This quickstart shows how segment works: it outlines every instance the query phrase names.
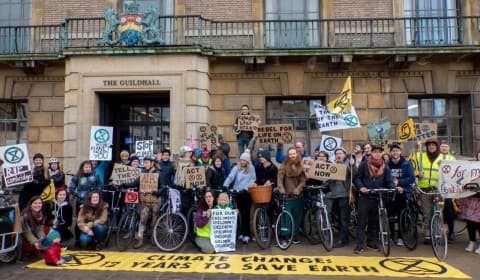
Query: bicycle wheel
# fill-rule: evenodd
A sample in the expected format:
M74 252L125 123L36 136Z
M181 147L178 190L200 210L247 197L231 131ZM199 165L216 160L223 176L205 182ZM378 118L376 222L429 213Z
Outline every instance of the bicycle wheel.
M388 257L390 253L390 244L391 246L390 239L390 235L389 222L387 213L385 209L381 209L379 213L379 230L380 240L382 252L385 257Z
M399 222L399 227L404 243L405 247L409 250L415 250L418 244L418 240L419 234L417 226L417 217L415 213L410 208L406 208L401 211Z
M318 208L311 208L309 209L308 209L304 217L303 222L303 232L306 237L311 244L315 245L320 243L321 241L321 237L318 230L320 226L319 216L317 215L316 215Z
M320 234L320 238L323 246L327 251L331 251L333 247L333 233L330 221L329 222L328 214L326 208L320 208L316 211L315 215L320 222L318 223L317 227Z
M191 242L196 245L195 240L196 232L196 228L195 219L196 209L192 208L188 211L187 215L188 229L188 236Z
M114 230L116 226L115 224L116 218L116 214L114 214L108 216L108 224L107 231L104 243L106 248L107 246L108 248L109 244L110 240L112 236Z
M183 214L179 213L169 213L167 212L160 216L155 223L153 234L154 240L157 247L163 251L171 252L176 250L181 247L184 243L187 237L188 233L188 226L187 221Z
M279 215L276 220L275 229L275 236L278 247L283 250L287 250L291 245L293 240L294 234L294 222L293 217L291 213L287 211L282 211Z
M445 227L440 213L436 213L431 217L430 228L431 238L432 244L432 248L437 259L442 261L446 258L447 254L447 237Z
M256 240L257 245L262 249L270 248L271 244L271 227L267 211L265 207L258 207L255 211L253 215L253 234Z
M137 228L136 224L138 224L137 218L135 212L129 211L122 215L122 217L120 220L118 228L116 232L116 246L119 251L125 251L130 247L133 242L136 232L136 228Z

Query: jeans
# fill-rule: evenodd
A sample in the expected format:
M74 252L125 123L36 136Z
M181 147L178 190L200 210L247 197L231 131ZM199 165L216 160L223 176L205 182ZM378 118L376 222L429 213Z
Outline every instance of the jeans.
M249 144L249 143L251 139L252 138L248 136L244 136L240 135L237 138L238 147L239 153L239 157L244 151L246 146L247 148Z
M93 237L83 232L81 233L79 239L81 248L85 248L94 241L99 243L103 242L106 236L106 233L107 229L105 225L97 225L92 229L94 234L94 236Z

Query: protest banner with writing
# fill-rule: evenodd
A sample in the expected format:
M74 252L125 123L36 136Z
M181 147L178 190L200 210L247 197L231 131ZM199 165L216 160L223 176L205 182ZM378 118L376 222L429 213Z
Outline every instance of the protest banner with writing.
M258 142L261 144L274 144L279 143L288 144L292 144L295 138L295 133L292 124L274 124L272 125L265 125L259 126L257 132Z
M235 242L236 242L237 215L236 210L213 209L211 219L211 242L215 249L215 252L224 252L235 251L236 246Z
M146 158L144 157L149 156L153 155L153 140L141 140L135 142L135 154L141 159Z
M113 132L113 127L103 126L92 126L91 129L90 145L89 158L91 160L112 160L112 147L111 149L112 144L113 136L112 138Z
M135 181L140 175L141 171L137 168L132 167L116 163L115 162L112 172L111 178L114 185L118 185L131 183Z
M212 145L214 148L215 143L217 143L218 139L217 130L217 126L213 126L207 125L209 126L200 126L199 131L200 129L200 136L199 134L200 143L203 144L207 144L208 149L212 151Z
M237 117L237 129L241 131L254 131L256 127L257 127L260 120L260 116L253 114L239 114Z
M460 198L470 196L475 194L475 192L465 190L464 186L468 183L478 181L480 178L480 164L476 161L450 160L442 160L440 164L440 174L439 179L440 191L446 193L443 197L450 198Z
M4 162L2 166L3 177L5 181L6 187L27 183L33 181L33 176L30 164L29 155L26 144L19 144L13 145L0 147L0 157Z
M367 124L367 129L369 140L372 142L379 144L383 143L388 139L392 138L393 136L391 135L392 131L392 127L390 122L388 118L383 118L381 119L373 122L369 124Z
M139 187L140 193L140 200L143 202L152 203L157 201L157 197L151 194L144 194L154 192L158 190L159 174L157 173L143 173L141 174L140 175L140 183Z
M312 167L309 168L308 178L319 180L326 180L330 179L339 180L346 180L346 164L337 164L319 161L315 161Z
M329 112L327 108L319 103L314 103L316 116L319 129L322 132L327 131L348 129L353 128L357 128L361 127L360 122L354 107L352 105L351 111L338 114L333 114Z
M195 187L200 188L206 186L205 168L202 166L199 167L188 167L184 168L185 184L187 189L189 189L195 186Z
M415 132L415 137L410 139L409 141L413 141L417 142L426 143L424 142L430 138L438 137L437 136L437 124L435 123L416 123L414 124Z
M342 141L342 139L337 137L332 136L323 134L321 140L320 146L320 150L328 153L330 162L334 162L335 160L335 150L339 147L341 147Z

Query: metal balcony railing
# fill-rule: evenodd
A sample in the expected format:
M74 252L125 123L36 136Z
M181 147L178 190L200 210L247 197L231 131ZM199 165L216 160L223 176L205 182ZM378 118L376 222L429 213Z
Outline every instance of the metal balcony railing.
M138 43L135 47L144 48L154 48L192 46L220 52L224 50L256 50L351 49L413 48L463 47L480 45L480 16L456 17L389 18L351 19L293 20L226 21L215 21L196 16L161 16L155 26L160 30L161 43L149 44ZM127 48L125 44L120 43L114 46L103 45L98 43L103 36L106 23L103 18L68 18L64 23L57 25L0 27L0 55L31 54L40 54L61 55L65 50L92 49ZM114 31L110 37L117 38L122 35Z

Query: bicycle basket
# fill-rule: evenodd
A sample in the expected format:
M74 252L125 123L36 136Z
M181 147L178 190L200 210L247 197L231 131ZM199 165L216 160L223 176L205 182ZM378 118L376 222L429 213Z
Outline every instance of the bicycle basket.
M271 201L272 191L272 187L270 184L269 186L259 185L261 186L251 187L248 189L251 196L253 202L258 204L261 203L268 203Z

